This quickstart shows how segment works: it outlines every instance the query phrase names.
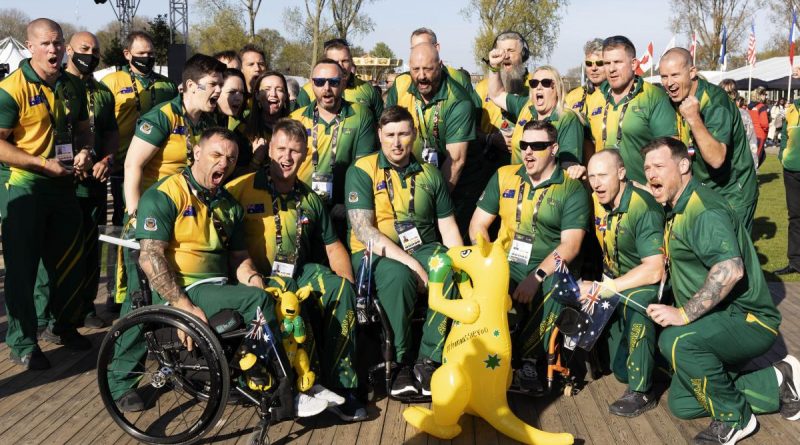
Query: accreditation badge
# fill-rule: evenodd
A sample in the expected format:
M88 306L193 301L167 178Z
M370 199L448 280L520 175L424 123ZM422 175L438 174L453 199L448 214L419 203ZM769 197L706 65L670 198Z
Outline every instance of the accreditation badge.
M74 159L73 147L71 143L67 143L65 144L55 144L55 157L60 163L67 164L71 166Z
M422 157L424 161L428 163L433 165L438 168L439 166L439 159L438 152L435 148L428 146L424 146L422 153Z
M283 255L279 254L276 257L272 265L272 276L279 276L285 278L293 278L295 269L296 258L292 256Z
M332 198L333 188L333 175L331 174L322 173L314 172L312 175L312 190L324 200L322 201L327 201Z
M529 236L517 233L514 237L508 256L508 261L524 265L528 265L532 251L533 243L533 238Z
M414 223L410 221L395 221L394 225L402 246L407 253L411 253L418 247L422 245L421 237Z

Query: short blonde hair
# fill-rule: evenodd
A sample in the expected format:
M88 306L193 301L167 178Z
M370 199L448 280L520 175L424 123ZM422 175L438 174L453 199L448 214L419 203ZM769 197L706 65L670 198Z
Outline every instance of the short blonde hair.
M566 93L562 77L555 67L548 65L542 65L544 66L537 67L529 77L530 80L534 74L541 71L546 71L551 75L554 81L554 88L556 95L556 105L555 109L559 117L563 116L564 108L564 101Z

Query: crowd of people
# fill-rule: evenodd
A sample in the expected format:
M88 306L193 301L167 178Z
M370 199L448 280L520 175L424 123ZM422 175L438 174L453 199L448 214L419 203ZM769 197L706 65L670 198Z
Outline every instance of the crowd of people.
M699 76L688 50L673 47L660 60L661 88L636 77L635 47L624 35L590 40L585 47L586 85L567 91L558 70L549 65L527 71L529 49L523 36L511 30L498 35L486 60L489 75L474 87L467 72L442 64L436 33L423 27L411 33L409 71L395 76L385 96L357 76L347 41L329 40L303 88L267 66L263 52L255 46L187 59L179 85L153 72L155 50L151 36L136 30L124 40L126 65L97 82L92 75L99 62L99 42L90 32L77 32L66 42L58 23L42 17L27 25L27 44L32 56L0 83L0 199L10 360L27 369L50 368L37 339L85 351L93 346L76 328L103 326L93 307L99 280L97 226L105 223L107 181L113 198L113 222L141 243L138 265L149 281L156 302L167 302L204 320L222 309L235 309L251 321L259 307L277 333L273 301L263 289L313 287L310 308L320 312L309 349L320 384L296 397L296 414L305 417L328 407L347 422L368 417L358 392L355 271L370 248L376 293L394 333L394 354L399 366L391 388L391 396L431 395L430 378L441 362L449 320L428 308L417 345L410 320L419 300L425 304L431 255L484 238L502 244L512 273L508 289L519 321L513 335L513 390L539 396L543 391L539 370L562 303L551 296L556 268L565 263L581 278L581 298L595 298L593 282L635 304L621 304L606 329L609 369L628 389L608 407L612 414L633 418L657 405L653 384L657 360L664 359L671 370L668 407L679 418L711 417L711 424L694 439L697 444L732 444L756 431L756 414L780 411L784 419L800 420L800 362L790 355L769 367L743 374L742 366L772 348L782 319L770 295L750 235L759 194L756 172L766 141L780 139L790 221L789 264L781 273L800 270L800 100L772 111L772 127L763 125L766 109L757 90L747 112L737 106L738 92L725 80L720 88ZM119 250L113 297L125 315L141 280L129 251ZM110 390L121 411L139 411L145 408L135 379L111 377ZM147 353L141 338L123 338L114 361L134 369ZM450 276L443 285L448 298L460 298Z

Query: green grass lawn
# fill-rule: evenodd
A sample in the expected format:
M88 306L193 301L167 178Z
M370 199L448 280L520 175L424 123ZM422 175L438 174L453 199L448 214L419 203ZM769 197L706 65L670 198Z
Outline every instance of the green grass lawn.
M753 227L753 238L760 262L768 281L800 281L800 274L795 273L781 277L775 275L771 272L787 265L788 261L786 256L788 220L783 182L782 167L772 149L764 163L759 170L758 177L760 195L755 215Z

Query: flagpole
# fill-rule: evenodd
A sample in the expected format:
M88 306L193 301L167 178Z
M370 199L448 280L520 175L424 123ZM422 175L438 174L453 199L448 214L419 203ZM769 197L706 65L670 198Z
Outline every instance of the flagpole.
M792 75L793 67L790 66L790 71L788 80L787 93L787 103L790 103L792 100L791 93Z
M601 287L607 290L612 292L621 298L622 298L626 300L636 306L642 309L645 313L646 314L647 309L641 304L637 302L631 298L620 293L602 284L602 282L597 282Z
M752 82L752 76L753 66L754 65L750 64L749 72L748 87L748 103L751 102L751 98L752 86L751 88Z

